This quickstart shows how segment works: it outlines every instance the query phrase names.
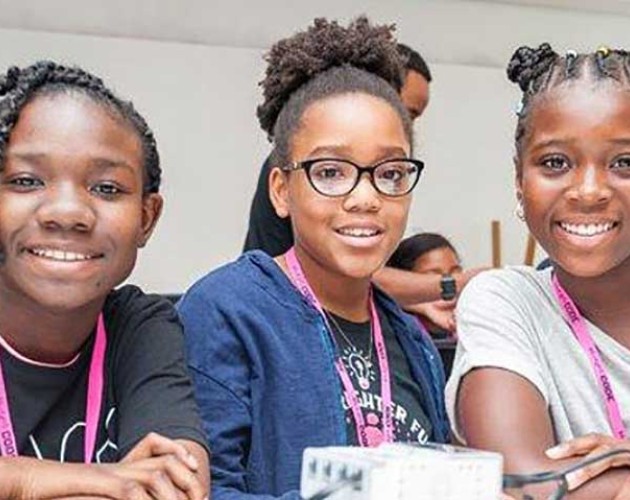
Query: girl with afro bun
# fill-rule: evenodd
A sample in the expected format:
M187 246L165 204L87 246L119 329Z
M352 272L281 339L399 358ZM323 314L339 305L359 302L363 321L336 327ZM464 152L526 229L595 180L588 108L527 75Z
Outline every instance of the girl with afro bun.
M396 247L406 224L412 193L424 164L414 159L410 117L398 94L404 73L390 26L374 26L362 17L346 26L319 18L309 28L275 44L267 56L268 66L263 85L264 101L257 110L261 126L273 138L271 197L278 215L291 217L294 247L276 258L255 250L199 280L184 296L179 307L187 335L189 362L212 452L213 498L271 498L298 499L302 453L307 446L349 445L374 446L386 441L447 441L449 432L443 404L443 369L432 343L389 297L371 285L372 274L383 266Z
M564 468L587 456L616 449L625 451L567 477L571 498L605 499L629 497L617 496L625 480L630 490L629 456L630 402L630 231L630 58L628 52L602 48L593 53L559 55L546 43L535 49L524 47L517 50L509 63L508 76L523 92L517 121L515 141L515 172L518 212L554 264L543 270L521 267L487 272L470 283L458 301L458 350L446 395L454 429L467 445L503 452L507 472L533 472ZM557 484L546 484L530 490L537 498L546 498Z

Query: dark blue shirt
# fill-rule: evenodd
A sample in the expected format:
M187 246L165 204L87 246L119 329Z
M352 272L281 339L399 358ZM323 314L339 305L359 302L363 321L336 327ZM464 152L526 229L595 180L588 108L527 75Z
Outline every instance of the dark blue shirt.
M255 250L202 278L182 298L178 308L184 323L189 363L212 455L212 487L214 499L298 499L302 452L309 446L345 445L348 441L339 379L335 369L333 351L325 325L318 313L302 296L270 256ZM431 441L446 442L449 432L443 399L444 375L439 356L430 340L420 332L416 322L383 293L376 291L375 296L378 307L387 318L407 358L412 377L425 396L423 409L431 424Z

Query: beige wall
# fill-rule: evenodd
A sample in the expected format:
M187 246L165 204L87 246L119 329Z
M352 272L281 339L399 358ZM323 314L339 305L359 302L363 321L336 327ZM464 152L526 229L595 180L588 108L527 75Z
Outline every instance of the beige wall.
M316 14L346 17L365 11L378 20L398 20L400 39L426 53L435 76L430 107L418 127L418 156L427 162L426 173L416 191L408 230L434 230L449 234L470 266L490 263L490 219L501 219L504 229L504 261L520 264L525 248L525 231L513 214L512 134L517 91L505 80L503 65L516 45L550 39L560 48L592 49L601 43L630 47L628 17L491 4L482 2L402 0L364 2L358 9L356 2L327 0L299 3L269 0L263 9L254 4L205 2L209 11L204 24L188 11L180 20L190 24L190 38L204 44L192 44L20 30L0 30L0 66L51 57L85 66L106 78L123 96L131 96L155 129L163 161L166 211L152 242L142 253L132 280L152 291L180 291L204 272L238 255L244 238L249 204L260 165L267 152L267 143L253 116L260 96L256 83L263 76L262 46L304 24ZM180 38L184 32L165 25L165 38ZM140 32L144 38L157 35L145 26ZM198 1L183 1L183 7L202 5ZM23 24L32 28L34 23L26 13ZM133 29L125 25L119 30L124 33ZM50 3L41 3L42 9L50 9ZM132 1L119 7L128 8Z

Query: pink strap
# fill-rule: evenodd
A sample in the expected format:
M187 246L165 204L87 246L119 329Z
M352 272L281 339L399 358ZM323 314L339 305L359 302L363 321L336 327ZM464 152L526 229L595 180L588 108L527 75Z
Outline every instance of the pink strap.
M565 320L569 325L575 337L589 358L595 376L599 384L606 407L609 423L614 436L620 439L625 439L626 435L626 430L621 416L620 409L612 388L608 374L600 354L589 331L586 323L581 313L572 300L561 285L555 272L552 277L553 290L560 305L561 312Z
M90 463L94 453L98 424L102 402L104 379L104 366L107 338L102 312L98 318L96 337L90 364L87 393L85 441L84 446L84 462ZM18 456L16 440L10 414L8 397L2 367L0 363L0 455L5 456Z
M381 375L381 394L383 410L383 433L385 442L393 442L394 434L393 415L390 374L385 342L383 337L381 324L373 298L370 292L370 311L374 334L374 341L379 362L379 367ZM320 303L307 280L297 257L294 246L285 255L290 277L294 284L302 294L321 315L325 323L331 342L337 347L328 319ZM353 385L349 375L340 357L335 360L335 366L342 383L344 395L352 413L356 426L360 446L370 446L370 441L367 436L365 420Z
M101 410L103 396L104 376L104 366L107 340L103 316L101 312L98 319L97 332L90 365L88 384L86 411L86 423L84 449L84 456L85 463L90 463L93 457L96 441L99 417Z

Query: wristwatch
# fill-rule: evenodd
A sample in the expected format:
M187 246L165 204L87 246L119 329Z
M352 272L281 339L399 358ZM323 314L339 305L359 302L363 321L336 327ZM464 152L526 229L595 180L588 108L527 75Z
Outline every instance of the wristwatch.
M457 288L456 281L454 277L450 275L443 275L440 281L441 293L441 300L451 300L455 298L457 294Z

